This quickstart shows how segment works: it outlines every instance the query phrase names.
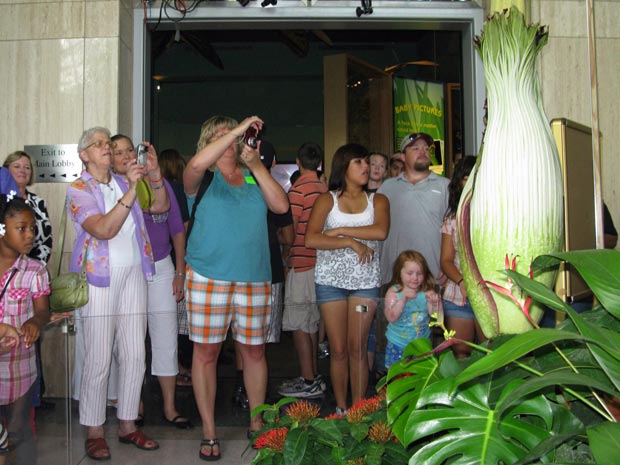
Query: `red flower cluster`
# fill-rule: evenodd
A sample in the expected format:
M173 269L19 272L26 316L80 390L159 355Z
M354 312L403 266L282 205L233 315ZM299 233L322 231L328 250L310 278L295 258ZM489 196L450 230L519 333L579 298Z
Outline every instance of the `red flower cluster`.
M305 424L312 419L318 417L320 412L320 407L305 400L302 400L290 405L286 410L286 414L292 419L300 423Z
M364 417L371 414L377 412L381 408L381 404L384 400L384 396L380 395L367 399L362 399L357 402L350 407L347 411L347 421L350 423L361 423Z
M285 442L288 431L288 428L276 428L266 432L260 435L256 440L253 446L258 449L268 448L274 451L278 452L282 452L284 447Z

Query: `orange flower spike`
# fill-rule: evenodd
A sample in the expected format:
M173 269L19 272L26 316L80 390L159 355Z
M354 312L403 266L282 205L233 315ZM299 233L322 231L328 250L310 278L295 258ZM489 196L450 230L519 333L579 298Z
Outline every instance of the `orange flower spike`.
M390 427L386 424L381 421L373 424L370 428L368 434L369 439L374 442L379 444L383 444L391 440L392 436L392 431Z
M358 457L356 458L355 458L347 460L346 464L349 465L363 465L365 464L365 460L364 457Z
M304 424L308 423L312 419L318 417L320 412L320 407L305 400L302 400L290 405L286 410L286 414L293 420L299 423Z

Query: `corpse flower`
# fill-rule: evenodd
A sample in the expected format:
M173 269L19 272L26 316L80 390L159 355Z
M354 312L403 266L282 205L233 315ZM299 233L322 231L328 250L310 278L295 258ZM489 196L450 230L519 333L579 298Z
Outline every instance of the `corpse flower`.
M482 34L474 41L484 64L487 91L488 123L479 159L464 189L457 213L459 252L467 294L485 336L491 338L501 334L521 333L532 329L531 321L513 299L488 285L490 281L500 288L508 288L508 278L503 272L505 256L519 257L514 270L528 275L531 260L538 255L561 251L563 238L563 189L558 153L548 121L543 109L535 66L536 57L546 42L548 34L544 27L526 24L523 14L514 6L509 10L493 14L485 23ZM555 271L541 271L534 277L549 288L555 281ZM541 319L543 308L534 302L529 309L528 315L535 323Z

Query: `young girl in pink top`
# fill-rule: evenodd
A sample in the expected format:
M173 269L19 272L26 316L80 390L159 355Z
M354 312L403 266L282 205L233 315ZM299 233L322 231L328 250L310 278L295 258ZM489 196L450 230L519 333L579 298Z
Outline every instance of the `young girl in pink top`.
M33 210L13 191L8 195L0 195L0 322L15 327L21 340L2 345L9 351L0 350L0 411L8 430L10 443L14 446L16 464L37 464L36 447L29 420L33 385L37 375L35 361L35 351L34 344L39 338L42 328L49 320L49 304L48 297L50 293L48 274L44 265L40 262L26 257L32 248L36 232L36 224Z

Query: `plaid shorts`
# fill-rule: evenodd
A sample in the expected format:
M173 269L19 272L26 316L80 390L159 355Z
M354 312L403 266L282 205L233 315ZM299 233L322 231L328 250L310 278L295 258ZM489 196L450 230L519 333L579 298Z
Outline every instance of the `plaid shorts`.
M183 335L188 335L189 333L188 316L187 318L186 302L185 298L178 302L177 303L177 314L178 330L178 334Z
M271 285L270 281L262 282L233 282L209 279L200 275L188 267L188 273L186 281L186 304L189 320L189 332L190 340L200 343L218 343L225 340L227 331L231 328L234 339L242 344L253 345L260 345L265 343L269 327L271 314Z

